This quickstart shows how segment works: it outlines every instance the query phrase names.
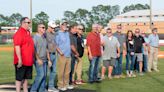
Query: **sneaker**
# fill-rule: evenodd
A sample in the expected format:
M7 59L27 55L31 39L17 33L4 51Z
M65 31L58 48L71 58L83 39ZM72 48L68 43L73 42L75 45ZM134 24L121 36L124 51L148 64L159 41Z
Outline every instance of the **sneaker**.
M97 83L101 83L101 79L98 79L94 81Z
M71 85L76 85L76 81L72 81Z
M109 74L108 79L112 79L112 76L110 75Z
M135 74L131 74L131 77L136 77L136 75Z
M67 89L74 89L74 86L73 85L69 85L68 84Z
M153 71L149 70L147 71L150 73Z
M65 87L58 87L58 89L62 91L66 91L68 89Z
M86 83L82 80L80 80L78 81L77 79L76 84L81 85L81 84L85 84Z
M48 92L59 92L59 90L57 90L57 89L53 87L54 88L48 88Z
M105 78L104 74L103 76L102 74L101 79L104 80Z
M159 72L159 70L158 69L154 69L155 72Z
M138 74L141 76L145 75L141 72Z

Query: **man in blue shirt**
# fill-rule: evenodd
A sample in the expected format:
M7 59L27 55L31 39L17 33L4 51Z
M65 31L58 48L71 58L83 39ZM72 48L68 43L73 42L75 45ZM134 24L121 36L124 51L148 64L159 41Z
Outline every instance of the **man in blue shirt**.
M57 48L58 54L58 59L57 63L58 69L58 84L57 82L58 88L59 90L64 91L68 89L73 89L73 86L70 86L69 83L69 79L70 75L69 77L71 66L70 68L71 64L71 48L70 37L69 32L65 31L67 30L67 22L62 22L60 26L60 30L57 33L55 39L57 47L56 50Z
M158 56L157 58L158 54L159 42L159 37L157 33L157 28L153 28L155 29L152 29L152 34L150 34L148 38L149 40L149 46L150 44L149 50L150 54L149 57L148 68L148 72L151 72L152 67L154 71L159 72L158 68L157 70L157 66Z

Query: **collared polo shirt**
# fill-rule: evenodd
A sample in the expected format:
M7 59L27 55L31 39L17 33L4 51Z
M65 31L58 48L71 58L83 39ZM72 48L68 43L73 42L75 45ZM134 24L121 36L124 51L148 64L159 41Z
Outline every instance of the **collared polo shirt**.
M34 58L34 43L29 31L25 30L24 28L20 27L16 33L15 33L13 37L14 49L14 64L17 64L18 62L18 58L16 54L15 46L20 46L22 60L22 64L25 66L32 66L34 61L33 62Z
M101 56L101 47L100 34L95 32L90 32L87 37L87 46L89 46L92 54L92 56L97 57L97 56Z
M159 36L158 35L150 34L149 37L148 36L150 46L155 47L159 47Z

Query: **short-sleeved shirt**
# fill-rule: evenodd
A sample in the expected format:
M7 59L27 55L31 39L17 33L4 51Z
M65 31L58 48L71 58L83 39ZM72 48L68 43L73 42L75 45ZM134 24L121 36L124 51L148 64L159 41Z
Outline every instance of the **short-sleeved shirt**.
M22 60L22 64L25 66L32 66L34 61L34 43L29 31L25 30L24 28L20 27L16 33L15 33L13 37L14 49L14 64L17 64L18 62L18 56L16 55L16 51L15 46L20 46Z
M41 34L36 33L38 34L35 34L33 38L35 46L35 53L37 53L37 55L38 55L40 59L45 60L43 61L47 60L47 49L48 45L47 47L47 42L45 37L40 35Z
M77 40L77 48L79 55L79 57L82 57L84 53L84 43L83 36L79 37L78 35Z
M145 43L144 38L143 37L139 35L138 37L136 36L134 36L134 52L137 53L142 53L143 43Z
M157 47L159 47L159 36L158 35L150 34L149 37L148 36L150 46Z
M97 57L97 56L101 56L101 45L100 38L100 34L95 32L90 32L87 37L87 46L89 46L92 54L92 56Z
M55 37L55 33L52 33L47 31L46 34L46 38L48 45L48 51L52 53L55 53L56 52L56 48Z
M65 57L71 57L71 48L70 37L69 32L65 31L67 32L61 32L63 31L59 30L56 35L55 39L57 47L61 50Z
M123 44L127 41L124 39L126 39L124 34L120 34L116 32L113 34L116 38L117 38L120 44L120 50L121 54L123 51Z
M71 45L75 46L76 51L77 49L77 34L72 34L70 31L70 37ZM73 51L71 54L74 55Z
M120 46L119 42L116 37L112 36L111 39L107 36L106 35L103 39L104 45L104 51L102 56L103 58L103 60L110 60L112 58L117 58L117 48L121 47Z

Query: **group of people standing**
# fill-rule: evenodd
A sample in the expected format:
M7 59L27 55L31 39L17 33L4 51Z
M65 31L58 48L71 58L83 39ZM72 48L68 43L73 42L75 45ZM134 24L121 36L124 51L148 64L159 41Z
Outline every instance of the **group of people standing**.
M79 85L85 83L82 77L82 59L84 52L84 47L85 47L83 34L84 26L76 23L73 24L68 27L68 22L63 20L60 24L58 28L54 21L48 22L48 26L47 31L45 25L41 23L37 25L37 33L32 37L29 33L31 20L27 17L25 17L20 20L21 25L17 32L13 35L14 51L14 60L16 80L16 91L20 92L22 84L24 92L28 92L28 84L27 79L32 79L32 70L34 64L36 72L36 76L34 81L31 87L30 92L59 92L59 90L65 91L65 90L74 88L74 85ZM86 45L89 63L90 63L89 68L89 72L88 76L89 76L88 82L90 83L99 82L103 79L105 79L105 70L108 70L108 78L112 80L113 76L117 78L124 77L122 74L122 62L123 54L126 55L126 72L128 77L136 77L134 70L138 70L140 75L143 75L143 71L146 72L151 72L151 70L159 71L157 68L157 58L159 43L158 45L159 38L157 34L157 30L155 27L152 31L152 35L151 33L148 38L147 38L144 32L141 33L139 28L135 30L135 34L130 30L128 31L126 37L122 32L122 26L118 24L116 33L113 34L111 28L107 27L104 28L103 33L102 32L103 27L98 24L92 24L92 31L87 35L86 40ZM100 66L102 60L102 68L100 74ZM49 78L47 82L47 74ZM48 87L48 90L45 88Z
M57 26L54 21L52 21L48 22L48 26L47 31L45 25L41 23L37 25L37 32L32 37L29 32L31 20L27 17L25 17L20 20L21 25L20 27L13 37L14 45L14 61L16 77L16 88L17 92L20 92L21 87L22 83L23 85L24 92L28 92L27 81L27 79L32 79L32 67L34 63L36 74L35 79L31 87L30 92L57 92L60 90L64 91L68 89L72 89L75 87L71 84L83 84L84 82L82 79L82 58L84 51L84 43L83 36L84 26L76 23L71 25L68 28L68 24L67 21L61 21L58 29ZM49 79L47 84L47 75L48 75ZM77 80L75 76L75 75L77 75ZM48 91L46 88L48 85ZM57 86L59 88L54 88ZM49 70L49 74L47 74L48 72ZM56 85L56 81L57 79L57 83Z
M111 28L107 27L101 30L101 26L97 24L96 24L92 26L92 32L88 34L87 39L88 56L90 61L89 76L89 81L90 83L99 82L103 79L105 79L105 74L107 69L108 71L108 77L109 79L116 78L124 78L122 67L123 55L126 57L126 73L127 77L136 77L137 72L141 77L145 73L154 71L159 72L158 68L157 67L158 58L159 38L157 32L157 28L153 28L151 31L153 32L147 37L144 31L143 31L138 28L134 30L134 34L132 30L128 30L126 35L123 34L122 26L117 24L117 28L115 33L113 33ZM100 78L99 69L99 63L100 65L102 60L101 76Z

